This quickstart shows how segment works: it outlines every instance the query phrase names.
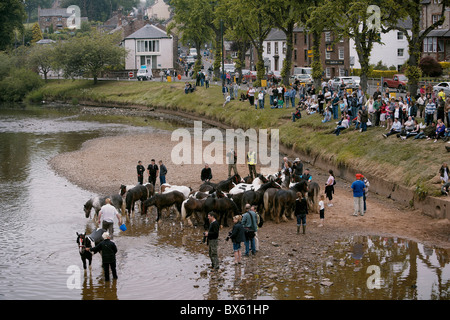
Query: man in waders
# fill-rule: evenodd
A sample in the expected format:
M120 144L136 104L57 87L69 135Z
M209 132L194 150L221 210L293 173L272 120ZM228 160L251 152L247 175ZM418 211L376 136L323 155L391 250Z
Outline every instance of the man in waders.
M247 162L249 170L249 174L250 174L252 180L257 177L256 168L256 152L251 149L250 149L248 153L247 154Z

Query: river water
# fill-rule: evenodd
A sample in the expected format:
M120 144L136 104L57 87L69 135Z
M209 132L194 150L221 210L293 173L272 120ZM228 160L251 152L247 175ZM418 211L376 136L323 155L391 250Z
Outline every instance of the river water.
M158 226L144 217L136 218L125 233L116 230L114 240L120 249L117 256L119 275L119 281L104 282L100 256L95 254L91 271L83 272L76 242L76 232L92 232L96 226L83 215L82 206L93 194L72 184L51 170L48 161L57 154L78 150L84 142L95 138L121 134L150 132L157 129L110 122L105 116L102 121L79 119L77 107L55 107L48 108L25 106L0 107L0 205L1 209L0 256L0 300L47 299L91 300L96 299L150 299L169 300L264 299L291 300L308 298L327 299L449 299L450 267L447 251L431 248L410 240L376 237L359 237L336 242L334 252L326 264L318 266L314 273L305 272L304 276L270 279L270 287L253 271L244 267L235 268L231 266L232 257L223 257L223 264L228 266L218 279L210 276L208 269L209 262L206 246L200 243L202 229L182 228L174 222ZM366 271L369 265L376 266L371 272ZM261 269L272 267L262 264Z

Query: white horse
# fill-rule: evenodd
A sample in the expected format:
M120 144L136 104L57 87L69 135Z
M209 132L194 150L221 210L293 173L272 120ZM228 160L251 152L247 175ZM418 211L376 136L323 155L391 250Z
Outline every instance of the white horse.
M171 185L166 183L162 185L161 186L161 193L166 193L174 191L178 191L184 194L185 199L189 198L190 193L191 195L192 189L189 187L185 186L181 186Z
M263 181L258 177L256 178L255 178L251 184L241 183L238 184L230 190L229 194L233 195L245 192L246 191L253 190L251 191L256 191L260 188L263 183Z

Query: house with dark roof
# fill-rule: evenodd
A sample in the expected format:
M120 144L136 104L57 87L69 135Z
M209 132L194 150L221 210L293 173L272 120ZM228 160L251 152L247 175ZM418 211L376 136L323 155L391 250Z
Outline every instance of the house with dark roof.
M423 42L422 57L428 56L432 56L438 61L450 61L450 8L446 7L444 12L445 18L443 25L433 30L426 35ZM423 0L422 2L421 30L423 31L440 19L442 14L442 0Z
M123 39L123 45L128 52L125 63L126 70L136 70L145 65L153 70L158 69L174 69L174 41L173 36L170 35L165 31L151 24L148 24Z
M53 7L49 9L45 9L38 6L38 21L41 31L48 31L52 25L53 30L60 30L71 26L75 24L73 17L69 20L69 19L73 14L73 10L68 8ZM88 17L80 17L80 23L84 21L88 21Z

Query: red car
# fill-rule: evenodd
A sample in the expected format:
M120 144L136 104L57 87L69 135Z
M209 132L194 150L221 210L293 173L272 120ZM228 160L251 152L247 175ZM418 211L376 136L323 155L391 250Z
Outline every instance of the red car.
M400 92L406 90L408 81L408 78L403 74L395 74L392 79L383 79L383 87L386 88L392 88L396 89Z

